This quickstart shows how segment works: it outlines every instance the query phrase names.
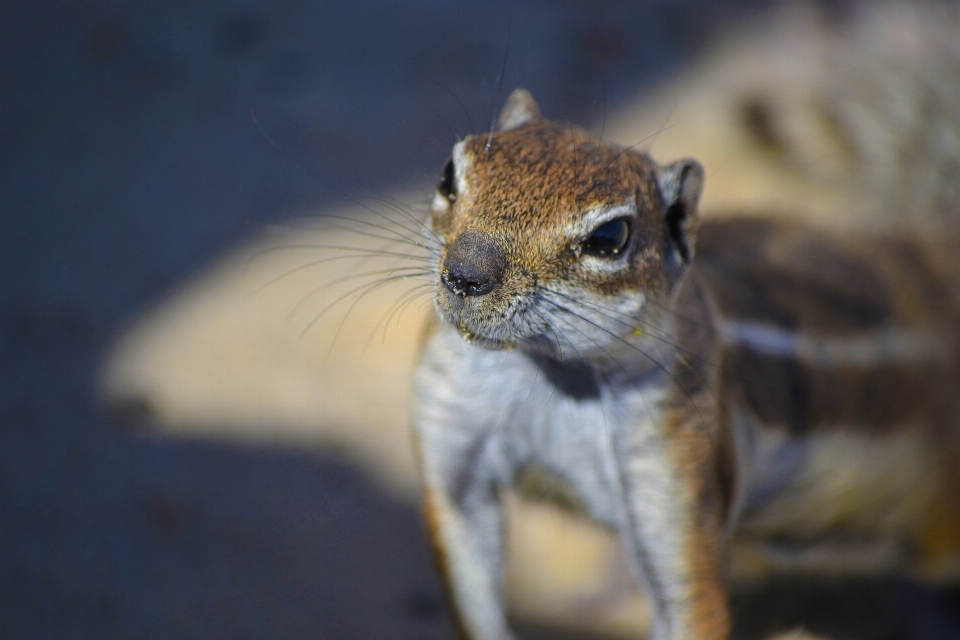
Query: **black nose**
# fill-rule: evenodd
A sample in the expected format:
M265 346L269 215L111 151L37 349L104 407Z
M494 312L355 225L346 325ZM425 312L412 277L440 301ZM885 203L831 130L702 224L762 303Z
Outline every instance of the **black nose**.
M457 238L448 248L444 262L441 278L446 287L457 296L480 296L490 293L501 279L506 266L506 260L501 250L489 236L479 232L468 232Z

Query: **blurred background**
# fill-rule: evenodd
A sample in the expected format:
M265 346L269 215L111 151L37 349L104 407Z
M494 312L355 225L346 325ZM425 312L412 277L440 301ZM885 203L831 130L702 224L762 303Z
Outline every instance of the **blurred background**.
M830 0L786 7L768 0L532 0L468 2L144 1L4 2L0 32L0 394L0 638L453 638L453 627L422 531L406 428L406 387L419 313L360 369L350 345L326 359L329 326L305 347L284 315L310 288L308 271L277 298L256 305L270 320L221 324L239 273L250 267L249 250L288 237L329 211L364 214L353 201L376 196L423 203L456 137L487 130L506 94L517 85L531 89L547 117L578 122L630 145L704 103L687 92L679 101L662 92L679 77L692 86L727 87L711 68L718 47L759 32L770 16L816 15L815 25L796 39L807 44L854 19L850 1ZM557 514L545 513L518 526L512 596L523 638L639 636L646 622L641 594L622 572L612 541ZM897 584L890 609L862 637L905 637L914 617L898 617L906 601L926 611L956 600ZM762 138L770 132L764 107L748 100L736 116ZM679 155L701 130L692 117L667 149ZM569 588L548 563L583 561ZM769 610L782 587L775 586L755 599ZM759 623L743 626L743 638L775 629ZM803 617L789 606L779 611L788 626ZM819 211L843 201L831 191ZM548 531L554 546L530 543ZM932 613L926 631L946 623Z

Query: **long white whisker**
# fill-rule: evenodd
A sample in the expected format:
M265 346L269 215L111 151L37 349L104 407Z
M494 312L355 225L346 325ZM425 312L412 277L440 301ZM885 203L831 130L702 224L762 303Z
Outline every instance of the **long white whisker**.
M400 229L399 230L366 220L362 218L353 218L348 216L330 215L325 215L321 218L321 222L328 220L339 220L351 223L357 223L383 231L417 246L423 246L414 238L422 240L429 243L440 242L436 238L424 233L417 229L412 229L388 218L386 219Z
M361 299L373 291L392 282L417 277L405 274L387 277L370 283L366 283L338 297L321 310L307 325L300 333L301 338L331 309L342 301L359 292L363 291L352 304L345 315L344 320Z
M719 368L720 365L707 359L700 355L685 348L678 344L679 339L651 323L640 320L622 312L586 302L552 289L544 288L543 290L597 313L634 331L643 331L641 327L609 315L609 313L614 313L637 322L662 333L673 340L669 340L648 332L644 332L647 336L711 366Z
M427 235L420 233L414 229L410 229L404 225L399 225L404 228L416 233L422 237L427 238L428 234L431 238L441 246L445 246L443 239L434 232L424 221L420 220L401 207L384 198L379 198L370 196L368 199L380 202L392 208L412 221L419 229L427 234Z
M681 390L696 413L701 427L711 441L713 448L717 451L717 446L712 435L707 427L699 408L693 399L690 393L681 383L674 373L658 360L614 332L567 308L554 301L542 298L546 301L560 310L574 316L596 328L640 354L646 358L673 381L677 388Z
M295 267L273 278L244 295L244 300L247 300L270 286L294 274L318 265L337 260L358 258L356 259L369 258L369 256L363 256L349 255L347 256L334 256L309 262ZM410 256L405 259L423 261L425 261L429 258ZM421 268L419 267L408 267L411 268ZM422 267L425 271L427 267Z

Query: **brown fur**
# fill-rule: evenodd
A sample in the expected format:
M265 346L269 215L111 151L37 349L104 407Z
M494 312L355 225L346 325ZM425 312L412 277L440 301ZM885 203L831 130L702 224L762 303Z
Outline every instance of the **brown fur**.
M724 355L723 374L728 379L727 388L742 395L737 400L750 407L764 423L786 424L796 432L829 426L881 430L915 422L955 433L957 422L957 391L960 387L960 318L956 296L928 265L923 247L907 239L863 239L854 243L788 225L756 220L738 220L704 225L692 274L705 280L724 320L765 323L822 340L852 341L888 330L911 332L930 342L930 352L904 353L897 357L883 358L878 343L876 357L849 362L832 362L827 352L819 359L812 353L772 353L733 344Z
M705 436L704 429L711 429L717 417L716 403L705 395L699 395L688 401L678 401L678 408L667 419L673 423L673 451L683 476L688 479L690 492L699 506L692 517L696 518L695 532L686 547L695 580L692 596L692 638L721 639L727 637L731 623L727 609L727 595L724 587L726 555L724 549L726 518L730 495L721 461L713 458L717 450L712 445L719 434L715 433ZM697 406L697 411L683 410L691 405Z
M864 510L889 508L889 502L851 504L848 517L809 524L806 531L765 529L763 534L813 545L819 537L855 542L892 535L905 550L896 567L931 574L933 565L955 565L960 537L960 497L952 469L957 468L960 439L960 319L957 294L930 263L924 246L907 238L860 238L855 242L788 225L753 219L704 224L700 235L699 252L685 289L693 291L695 281L708 291L718 313L712 322L753 322L844 348L862 341L860 353L832 356L828 347L820 353L798 347L792 352L735 342L706 351L716 362L719 379L713 392L732 410L731 404L752 414L764 429L782 429L792 437L814 440L845 429L868 441L908 433L928 458L910 461L913 451L902 451L902 464L924 465L928 480L917 486L916 495L900 495L898 499L912 502L908 511L920 519L917 523L905 518L874 531L864 529L864 523L884 521L883 511L870 515ZM898 331L921 337L918 350L891 351L883 345L886 333L895 336ZM746 514L746 531L750 531L750 513ZM832 512L826 503L821 513Z

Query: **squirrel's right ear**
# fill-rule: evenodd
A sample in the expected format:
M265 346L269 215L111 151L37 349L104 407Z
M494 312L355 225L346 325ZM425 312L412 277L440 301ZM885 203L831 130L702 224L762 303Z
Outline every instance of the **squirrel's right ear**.
M499 115L496 127L497 131L505 131L515 129L527 123L540 119L540 110L530 92L522 88L516 88L508 97Z
M658 176L658 183L665 204L664 217L670 237L682 262L687 264L692 259L697 230L699 225L698 204L702 192L704 180L704 169L700 163L692 159L684 159L661 167Z

